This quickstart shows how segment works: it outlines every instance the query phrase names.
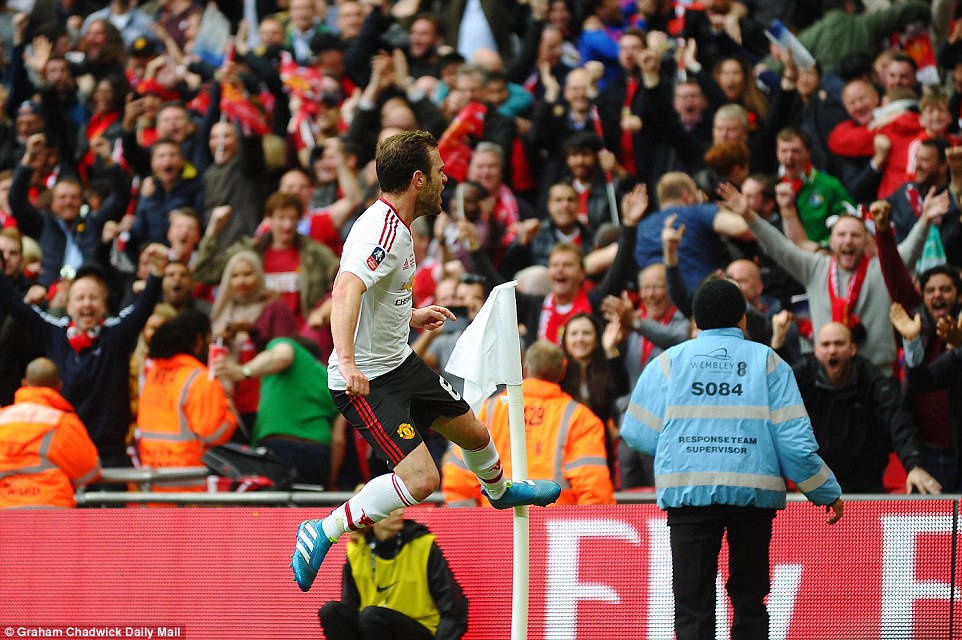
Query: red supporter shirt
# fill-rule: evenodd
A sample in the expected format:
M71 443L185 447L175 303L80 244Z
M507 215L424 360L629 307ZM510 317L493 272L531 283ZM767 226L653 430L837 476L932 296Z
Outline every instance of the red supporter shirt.
M295 317L299 330L306 320L301 313L301 278L299 252L297 248L278 250L269 247L264 253L264 264L265 278L267 287L278 292Z
M316 241L329 247L337 256L341 255L343 249L343 245L339 231L332 222L328 207L309 214L310 218L309 236Z

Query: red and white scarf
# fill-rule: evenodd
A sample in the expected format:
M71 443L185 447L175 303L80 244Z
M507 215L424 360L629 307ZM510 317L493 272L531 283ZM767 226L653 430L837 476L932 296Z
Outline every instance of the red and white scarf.
M589 225L589 201L591 193L591 184L583 184L576 179L572 181L572 186L575 190L578 196L579 204L577 214L577 220L586 225Z
M95 340L99 335L103 322L89 330L84 332L79 331L72 320L68 326L66 335L68 342L76 353L80 353L86 349L90 348Z
M906 185L905 194L908 202L917 220L921 216L922 210L922 197L918 188L914 184L910 183Z
M828 293L831 301L832 315L832 321L841 323L850 328L860 324L860 319L853 313L862 287L864 283L870 258L865 255L850 277L845 297L842 297L839 288L839 279L837 259L833 257L829 268L828 287Z
M808 163L804 171L794 178L789 175L785 170L784 166L780 167L779 170L780 181L786 183L791 184L794 192L797 197L804 184L810 180L812 176L812 167L811 163Z
M641 335L642 345L641 365L643 369L650 358L655 346L651 341L642 335ZM667 326L671 321L677 310L675 306L671 305L666 311L660 319L655 319L662 324ZM643 304L639 309L639 318L643 320L648 318L648 312Z

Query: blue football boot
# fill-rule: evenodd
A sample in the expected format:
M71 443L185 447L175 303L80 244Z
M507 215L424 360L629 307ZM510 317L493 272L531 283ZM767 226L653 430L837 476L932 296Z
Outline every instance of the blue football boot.
M320 566L333 543L324 533L321 525L322 519L306 520L299 525L296 546L290 566L293 570L295 582L303 592L307 592L311 587L315 579Z
M492 499L482 487L482 491L493 507L501 510L523 505L546 506L556 501L560 495L561 487L553 481L541 480L527 480L523 481L507 481L507 489L499 499Z

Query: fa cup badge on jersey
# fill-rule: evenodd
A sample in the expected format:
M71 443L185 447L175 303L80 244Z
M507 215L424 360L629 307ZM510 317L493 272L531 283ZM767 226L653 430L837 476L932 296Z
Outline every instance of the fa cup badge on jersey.
M376 246L369 257L367 258L366 263L370 270L375 271L384 259L387 256L385 250L379 246Z

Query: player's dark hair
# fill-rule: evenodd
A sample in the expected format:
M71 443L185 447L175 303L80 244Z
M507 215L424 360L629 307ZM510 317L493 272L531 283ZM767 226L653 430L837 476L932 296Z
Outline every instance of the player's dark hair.
M420 171L430 179L431 164L430 152L437 147L437 142L433 135L428 132L419 130L402 132L389 137L377 146L375 162L377 176L382 192L399 194L407 190L416 171Z

